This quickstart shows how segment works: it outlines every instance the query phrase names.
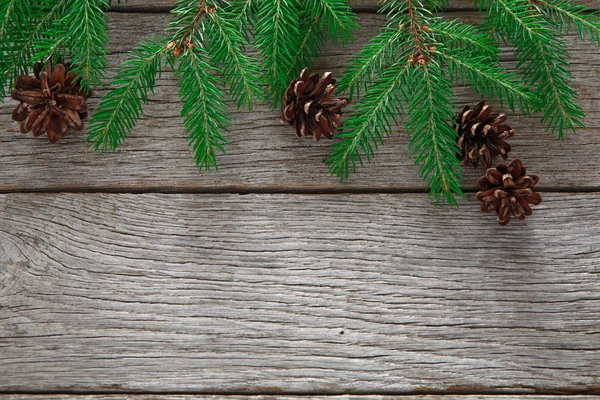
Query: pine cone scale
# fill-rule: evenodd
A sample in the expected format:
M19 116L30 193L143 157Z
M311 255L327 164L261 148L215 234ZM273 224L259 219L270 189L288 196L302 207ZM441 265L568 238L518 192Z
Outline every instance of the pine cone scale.
M497 215L497 220L500 225L504 225L508 224L512 216L521 220L533 214L533 212L529 204L538 205L542 202L540 194L533 191L533 187L539 182L539 178L535 175L526 175L526 168L519 159L515 159L508 165L502 163L498 164L496 168L491 168L486 171L485 175L478 180L478 184L482 190L477 193L475 199L481 202L481 212L487 212L496 211Z
M68 127L72 129L77 131L81 131L83 128L83 122L81 118L77 112L71 110L67 110L64 120L67 123Z
M286 122L294 128L295 134L299 137L311 136L316 142L323 136L331 139L341 125L341 118L342 108L348 104L348 100L344 98L337 98L333 97L336 82L331 73L327 71L320 79L318 74L310 74L310 69L306 68L300 72L300 76L292 81L285 93L281 122Z
M84 98L80 96L69 94L55 94L55 100L58 105L63 107L66 109L70 109L74 111L80 112L84 112L88 110L87 104Z
M17 77L16 89L12 92L11 97L21 103L13 111L12 116L13 120L20 123L21 132L26 133L31 132L36 137L46 134L50 143L55 143L67 134L69 129L78 130L83 130L83 120L87 115L86 95L81 91L75 76L68 73L68 67L63 64L59 63L51 71L49 65L44 71L39 65L34 68L35 78L24 75Z
M63 88L65 83L66 76L66 69L64 65L62 64L57 64L50 76L49 85L51 87L55 87L57 84L59 88Z
M27 117L29 113L28 107L25 103L21 103L13 110L12 115L12 119L17 122L23 122Z
M514 135L514 130L509 126L504 124L507 118L506 114L492 114L492 107L482 101L472 108L466 105L457 116L454 124L454 128L458 135L457 144L461 152L458 156L461 158L464 166L471 164L475 168L481 163L484 168L490 168L493 158L499 155L506 160L511 150L510 145L504 140Z
M11 97L15 100L28 104L32 105L36 105L45 100L45 97L42 92L38 91L26 90L12 92Z
M22 75L17 77L16 82L16 88L19 90L41 90L41 81L38 79L24 75Z

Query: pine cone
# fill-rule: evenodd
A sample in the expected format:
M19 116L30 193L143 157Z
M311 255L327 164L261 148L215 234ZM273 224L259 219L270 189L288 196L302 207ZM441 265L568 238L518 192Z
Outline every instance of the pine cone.
M34 70L35 78L25 75L17 76L16 88L12 93L12 98L21 102L12 113L12 119L20 123L22 133L32 132L36 138L46 132L49 142L54 143L67 134L69 128L80 132L83 128L83 120L87 115L86 95L81 91L75 75L68 73L68 66L59 62L52 71L49 64L43 72L38 65Z
M502 125L507 118L506 114L491 114L492 107L481 100L473 109L466 105L457 116L455 124L455 129L458 134L458 146L461 151L459 156L462 160L464 166L470 165L477 167L480 161L484 168L490 168L494 157L500 155L506 160L512 147L504 140L514 135L514 131L509 125Z
M489 168L484 176L477 181L478 185L483 189L476 194L476 199L482 202L481 209L482 212L488 212L495 211L498 215L497 220L501 226L508 224L512 215L522 220L528 216L532 215L532 210L529 204L539 205L542 200L540 194L533 191L533 187L538 183L539 179L537 175L527 175L525 165L517 158L507 165L503 163L498 164L496 168Z
M314 140L319 141L322 135L331 139L341 125L342 108L348 104L348 99L332 97L336 80L332 78L331 72L326 72L320 80L318 74L310 75L310 69L305 67L297 79L293 80L284 95L284 109L281 122L286 122L293 127L297 137L312 136Z

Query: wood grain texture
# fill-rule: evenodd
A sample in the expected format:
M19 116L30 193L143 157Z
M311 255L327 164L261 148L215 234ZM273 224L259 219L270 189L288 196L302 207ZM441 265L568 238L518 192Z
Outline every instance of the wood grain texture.
M600 393L600 208L600 194L547 193L532 219L503 228L496 225L491 215L481 216L474 200L464 201L460 209L434 208L423 194L299 195L87 194L0 194L0 392L130 391L257 394L464 393Z
M167 12L173 8L174 0L129 0L112 6L114 11L123 12L149 12L153 13L162 12ZM380 0L349 0L350 5L357 11L368 11L373 12L378 10L380 6ZM472 10L474 6L474 1L468 0L449 0L449 9L454 10ZM580 2L588 7L595 9L600 8L600 0L584 0Z
M228 138L227 155L219 156L220 172L200 172L194 165L179 114L180 109L175 81L168 74L159 81L158 92L145 109L145 115L127 141L117 153L101 154L89 150L82 134L72 134L53 147L43 139L19 134L17 125L10 120L10 113L16 102L10 101L0 106L0 156L3 172L0 177L0 191L27 190L93 190L244 191L290 191L381 190L422 191L425 187L409 155L407 135L399 128L376 155L374 163L362 168L343 184L336 177L331 177L323 160L327 158L330 142L325 140L319 143L295 138L289 126L280 125L278 113L260 105L252 112L232 110L233 123ZM544 189L595 190L600 189L600 115L597 111L600 107L600 51L570 36L569 43L573 57L572 69L577 79L574 84L581 94L581 103L588 115L586 128L561 143L546 133L537 118L511 117L509 122L518 132L511 142L514 148L513 155L522 158L529 169L541 175L540 187ZM112 20L113 38L110 75L124 58L124 52L133 47L140 38L165 26L168 19L167 14L114 14ZM340 74L351 54L360 49L381 23L381 17L373 14L360 14L365 33L359 35L357 43L347 49L329 48L315 66L319 71L330 70ZM464 88L456 88L459 103L475 102L479 98ZM464 184L472 190L480 172L469 170ZM454 13L469 22L478 19L475 13ZM91 102L93 108L105 91L98 90ZM507 60L506 65L515 64Z
M578 395L512 395L508 396L502 395L404 395L400 396L390 395L330 395L314 396L310 395L306 396L274 395L256 395L252 396L238 395L162 395L128 394L84 395L63 394L61 395L4 395L0 394L0 400L22 400L26 399L37 400L174 400L511 400L516 399L539 400L597 400L598 396Z

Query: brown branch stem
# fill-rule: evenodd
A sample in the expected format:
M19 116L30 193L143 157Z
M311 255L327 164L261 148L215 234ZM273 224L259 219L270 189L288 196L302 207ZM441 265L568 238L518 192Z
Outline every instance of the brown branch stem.
M413 5L412 0L407 0L407 7L411 25L412 33L417 47L417 51L422 54L424 54L422 42L419 33L419 25L415 14L415 10Z

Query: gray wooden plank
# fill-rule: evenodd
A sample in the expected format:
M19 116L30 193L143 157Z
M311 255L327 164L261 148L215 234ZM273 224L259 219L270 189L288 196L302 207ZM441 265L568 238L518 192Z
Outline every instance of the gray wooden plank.
M64 394L58 395L4 395L0 394L0 400L13 400L30 399L35 400L39 399L48 400L118 400L155 400L159 399L164 400L507 400L518 399L541 400L596 400L598 396L580 395L469 395L405 395L401 396L389 395L318 395L314 396L310 395L306 396L274 395L253 395L249 396L239 395L229 395L225 396L219 395L158 395L136 394L129 394L83 395Z
M407 135L398 128L375 157L374 163L362 168L345 184L330 175L323 161L328 156L330 142L326 140L317 143L296 138L288 125L280 125L278 113L260 105L251 113L233 110L233 124L228 137L227 155L219 156L220 169L218 173L200 172L194 165L179 115L180 110L175 82L167 74L159 83L158 92L146 108L142 121L118 152L103 155L89 150L82 134L72 134L53 147L43 139L19 134L17 125L10 120L10 112L16 103L12 101L0 106L0 158L3 172L0 177L0 191L23 190L75 190L86 189L103 190L284 191L290 189L312 191L351 190L426 190L409 154ZM514 155L523 159L531 171L536 171L541 177L540 187L549 190L584 190L600 188L600 134L600 115L597 111L600 106L600 50L590 51L590 45L570 37L569 42L573 56L572 68L577 78L575 85L581 94L583 108L588 114L587 127L561 143L546 133L537 118L511 117L509 121L518 132L512 140ZM140 38L164 26L169 18L167 14L114 14L111 22L114 37L110 62L113 67L123 60L125 51L133 47ZM372 14L361 14L361 22L366 29L356 43L347 49L329 48L315 66L319 71L332 70L338 75L346 64L350 55L362 47L369 36L377 31L382 17ZM465 88L457 88L457 111L463 103L473 103L479 99ZM480 172L469 170L465 182L466 187L472 189ZM469 21L477 20L475 13L454 13ZM98 90L91 102L93 108L105 90Z
M492 215L481 215L474 200L463 201L461 209L433 208L425 194L318 195L114 194L12 194L0 195L0 392L133 391L207 393L397 394L402 393L598 393L600 389L600 214L598 193L544 193L544 202L527 221L499 228Z
M128 12L168 12L173 6L174 2L171 0L131 0L117 4L113 4L113 11ZM368 11L372 12L378 10L380 6L380 0L349 0L350 5L357 11ZM453 10L472 10L474 7L474 1L470 0L450 0L449 8ZM588 7L595 9L600 8L600 0L584 0L580 2Z

